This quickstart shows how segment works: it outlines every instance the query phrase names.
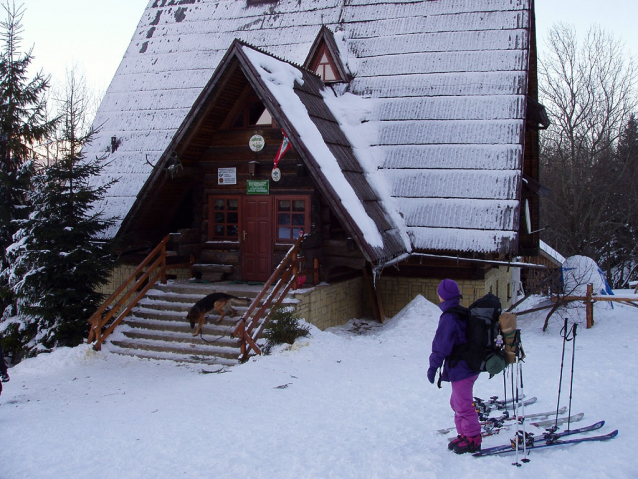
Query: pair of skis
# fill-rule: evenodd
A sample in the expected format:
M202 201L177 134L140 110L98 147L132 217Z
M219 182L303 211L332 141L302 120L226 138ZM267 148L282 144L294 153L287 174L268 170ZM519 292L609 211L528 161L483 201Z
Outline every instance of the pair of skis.
M475 396L473 404L481 420L488 419L490 413L494 410L506 410L513 407L515 402L513 398L506 400L498 400L496 395L487 400L484 400ZM525 394L519 396L517 403L518 406L525 406L533 404L537 401L536 397L525 399Z
M514 417L516 416L508 417L503 416L496 418L491 418L486 421L481 421L481 426L482 430L481 435L485 437L498 434L502 431L510 429L514 420L518 420L520 422L523 417L527 420L542 419L556 414L556 411L546 411L548 412L528 414L524 416ZM569 417L563 417L555 419L538 420L530 423L532 426L541 429L550 427L555 425L557 426L562 425L568 422L573 423L580 421L584 418L584 413L580 413ZM436 430L442 434L447 434L455 430L455 426L448 428ZM567 407L559 408L559 414L563 414Z
M491 430L505 426L505 422L524 419L544 419L557 414L563 414L567 409L565 406L557 410L543 412L526 414L523 416L511 416L507 411L496 417L491 417L485 418L480 421L482 427L484 431ZM436 430L441 434L447 434L456 429L454 427L450 427ZM545 427L549 420L532 423L535 427ZM582 413L569 418L573 422L582 419L583 415ZM534 397L526 401L526 405L533 404L537 399ZM559 418L558 424L566 423L568 418ZM554 423L553 419L550 425Z
M568 430L560 432L547 433L540 435L533 435L529 434L523 439L522 435L515 439L509 444L487 448L473 454L474 457L479 457L507 453L516 451L517 441L519 450L522 450L523 446L522 442L525 440L525 446L527 450L537 449L556 446L562 446L570 444L575 444L583 442L598 441L602 441L612 439L618 435L618 429L607 434L595 436L587 436L564 440L563 437L598 430L604 426L605 421L601 421L591 425L575 429Z
M485 437L497 434L504 430L509 430L513 424L507 421L518 420L519 425L524 420L544 419L545 420L538 420L530 423L535 427L541 429L564 424L568 422L571 423L577 422L583 419L585 413L581 413L567 417L563 417L556 419L545 419L557 414L555 410L542 413L525 414L524 416L515 416L499 421L499 418L492 418L481 423L482 430L481 435ZM562 414L567 410L565 406L558 410L558 414Z

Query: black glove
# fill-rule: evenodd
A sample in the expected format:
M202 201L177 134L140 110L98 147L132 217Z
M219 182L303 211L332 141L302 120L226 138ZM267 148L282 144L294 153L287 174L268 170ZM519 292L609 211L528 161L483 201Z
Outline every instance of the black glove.
M9 382L10 378L8 374L9 373L2 373L0 376L0 380L3 382Z
M430 367L427 372L427 377L430 383L433 384L434 384L436 372L436 368Z

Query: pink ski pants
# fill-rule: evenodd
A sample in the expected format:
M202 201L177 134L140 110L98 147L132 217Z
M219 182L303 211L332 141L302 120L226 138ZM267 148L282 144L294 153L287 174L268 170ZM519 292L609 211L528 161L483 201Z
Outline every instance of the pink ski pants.
M450 400L451 407L454 412L454 416L457 433L468 437L472 437L481 434L481 429L476 410L473 404L473 386L478 377L478 373L477 375L458 381L451 382L452 388L452 392Z

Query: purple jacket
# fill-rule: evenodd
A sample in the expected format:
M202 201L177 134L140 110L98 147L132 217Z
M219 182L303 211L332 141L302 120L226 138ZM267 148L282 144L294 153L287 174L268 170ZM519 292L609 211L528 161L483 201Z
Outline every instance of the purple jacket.
M460 302L458 298L455 298L442 302L439 306L443 312L440 318L436 333L432 342L432 352L429 358L430 368L438 369L443 364L442 381L459 381L479 374L471 369L464 360L459 360L457 364L453 367L445 360L452 352L454 346L466 343L466 323L458 318L455 314L446 312L451 308L459 306Z

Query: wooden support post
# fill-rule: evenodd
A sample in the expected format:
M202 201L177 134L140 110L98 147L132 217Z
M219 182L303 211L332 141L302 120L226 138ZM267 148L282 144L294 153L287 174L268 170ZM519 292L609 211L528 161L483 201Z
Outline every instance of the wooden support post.
M318 258L314 258L313 263L313 281L315 286L319 284L319 260Z
M594 302L592 298L593 294L593 284L587 284L586 305L586 325L587 329L591 328L594 323Z
M298 286L297 278L298 276L298 255L297 250L294 250L292 254L292 268L294 281L293 282L292 289L296 291Z
M368 266L366 264L363 268L363 273L364 281L370 300L370 305L374 316L377 321L383 323L385 319L385 314L381 298L379 291L375 288L373 279L368 270Z
M161 262L160 266L161 270L161 281L162 285L167 283L166 270L166 244L165 242L162 246L160 254L161 256Z

